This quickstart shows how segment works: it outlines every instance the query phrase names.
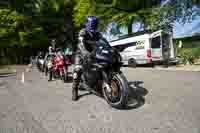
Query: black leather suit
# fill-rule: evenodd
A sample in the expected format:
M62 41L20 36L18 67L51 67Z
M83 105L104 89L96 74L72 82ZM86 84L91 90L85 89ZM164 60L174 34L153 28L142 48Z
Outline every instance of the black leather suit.
M90 55L96 48L96 41L97 41L102 38L103 38L101 34L98 32L94 33L88 32L84 29L82 29L79 34L79 41L78 48L76 52L76 54L74 60L74 67L73 78L72 95L72 100L78 100L78 88L82 72L83 68L82 65L84 57L86 57Z

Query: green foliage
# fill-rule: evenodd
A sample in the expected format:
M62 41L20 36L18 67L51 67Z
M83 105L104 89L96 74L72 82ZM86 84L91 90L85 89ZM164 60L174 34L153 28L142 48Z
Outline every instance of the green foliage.
M13 46L17 40L17 32L16 32L20 26L20 22L21 23L23 22L23 18L20 17L16 15L16 12L9 9L0 9L0 30L1 34L0 39L0 46L3 47L9 46Z
M80 27L82 23L86 20L84 19L90 14L89 10L90 12L91 3L90 5L90 0L81 0L78 2L77 3L74 9L75 14L74 15L74 20L77 27Z
M72 13L73 15L74 0L35 0L16 0L12 4L12 8L5 7L4 9L0 9L0 48L5 48L12 47L13 49L25 47L30 48L47 48L50 43L52 39L56 39L57 46L66 45L73 45L74 37L73 18ZM3 51L7 56L11 54L7 51ZM14 53L16 57L16 52L14 52ZM6 58L5 60L11 60ZM23 51L26 52L28 51Z
M19 27L22 22L23 24L23 17L17 16L16 11L14 11L10 9L1 9L0 12L0 27L1 31L8 32L15 32L15 30Z
M15 35L17 43L21 44L21 46L38 46L34 43L38 43L38 39L42 41L41 42L45 44L49 44L50 41L51 43L51 39L56 39L57 41L58 46L61 45L71 42L71 46L72 44L74 31L73 24L73 18L72 14L73 14L74 1L68 0L29 0L31 1L23 0L16 0L14 4L12 5L12 9L9 9L1 10L0 15L0 19L4 20L6 15L6 21L1 21L0 29L0 33L2 30L8 34L15 33L17 34ZM7 36L1 36L5 41L6 39L4 38L11 38ZM43 30L37 31L37 30L39 28ZM45 43L43 42L46 41Z
M196 48L177 48L177 57L179 57L180 63L184 64L188 63L192 65L193 64L196 62L194 61L200 58L200 47Z
M194 18L195 14L193 13L195 9L192 9L193 4L194 4L193 0L175 0L171 1L168 5L162 7L158 7L160 6L160 0L152 1L148 0L109 0L105 2L106 1L97 0L95 3L94 0L78 0L75 8L75 12L74 15L76 26L80 27L83 22L84 22L84 18L88 15L93 14L95 14L100 17L101 22L100 23L101 29L105 29L108 23L113 22L117 22L119 26L126 26L130 27L131 26L133 21L138 20L143 21L145 24L145 28L148 29L156 29L160 28L165 29L170 29L174 21L185 22L190 20Z
M77 27L81 27L87 15L95 15L99 16L101 29L105 29L108 23L115 21L119 23L121 25L125 25L131 21L132 21L133 17L138 17L137 13L133 12L128 12L121 10L120 11L118 10L113 9L113 7L120 8L126 8L131 9L129 8L136 9L128 6L137 6L138 0L136 2L132 0L132 1L113 0L105 1L84 0L83 0L78 0L74 9L74 20Z
M132 25L132 21L139 20L145 22L146 27L144 28L154 29L163 25L167 25L168 28L171 24L171 22L186 15L186 16L190 15L192 11L191 8L191 0L185 0L181 2L180 0L175 0L167 6L158 9L159 1L133 0L63 0L21 0L15 0L12 4L12 9L0 9L0 31L7 32L6 38L13 37L15 33L15 39L11 39L18 43L22 44L22 46L26 46L31 42L38 42L33 39L38 39L37 35L43 36L45 40L49 43L51 39L56 38L58 45L62 45L68 43L73 43L74 39L74 34L75 30L74 26L79 29L85 20L86 16L91 15L95 15L99 16L100 20L100 26L101 30L106 30L107 24L114 21L118 23L118 26L123 26ZM41 28L40 34L34 32L35 28ZM30 40L33 35L35 37ZM46 38L50 39L46 40Z
M136 20L143 21L146 29L166 28L170 27L172 22L179 20L183 22L192 19L196 14L193 13L192 5L194 0L174 0L168 5L163 7L159 7L159 0L114 0L13 0L10 5L0 9L0 47L11 47L15 48L26 47L36 48L47 47L50 43L52 39L56 39L56 46L68 46L72 45L73 48L76 43L76 39L75 34L81 27L85 20L86 16L91 15L97 15L100 19L100 30L105 30L108 24L114 21L118 23L118 26L128 26L129 32L131 28L132 22ZM117 34L118 30L112 30L113 34Z

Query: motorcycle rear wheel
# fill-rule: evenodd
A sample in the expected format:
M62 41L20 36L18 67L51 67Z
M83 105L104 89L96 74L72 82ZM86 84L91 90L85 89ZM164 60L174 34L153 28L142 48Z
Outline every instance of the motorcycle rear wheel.
M128 100L129 90L128 92L129 88L128 82L125 76L121 73L119 74L115 74L111 82L110 89L111 87L111 92L108 91L107 86L106 88L104 84L103 90L103 94L105 99L109 105L113 107L118 109L122 109L122 108L126 107Z

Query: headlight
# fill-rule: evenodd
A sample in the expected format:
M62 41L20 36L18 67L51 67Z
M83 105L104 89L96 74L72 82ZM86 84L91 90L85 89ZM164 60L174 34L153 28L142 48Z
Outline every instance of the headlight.
M110 51L104 50L102 50L102 53L108 54L109 52Z

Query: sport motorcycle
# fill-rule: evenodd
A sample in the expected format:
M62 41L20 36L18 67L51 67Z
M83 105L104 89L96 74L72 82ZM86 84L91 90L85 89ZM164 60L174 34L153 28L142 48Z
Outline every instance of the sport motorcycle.
M122 64L122 59L120 55L117 51L112 48L106 40L98 40L97 43L96 50L89 55L91 56L86 56L83 60L83 66L84 70L82 74L81 79L79 86L79 90L86 90L104 98L110 106L120 109L127 105L128 100L129 88L128 82L122 71L120 69L123 63Z

